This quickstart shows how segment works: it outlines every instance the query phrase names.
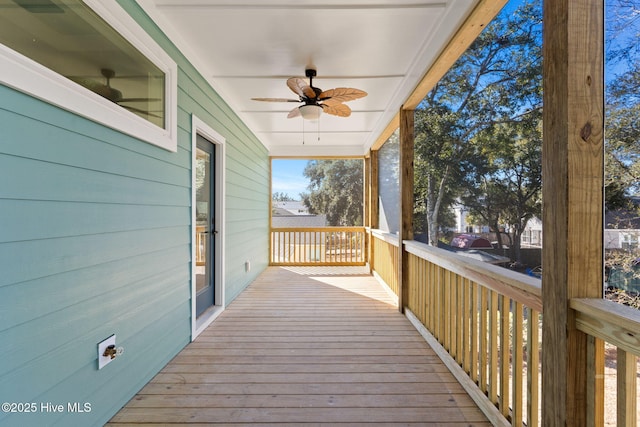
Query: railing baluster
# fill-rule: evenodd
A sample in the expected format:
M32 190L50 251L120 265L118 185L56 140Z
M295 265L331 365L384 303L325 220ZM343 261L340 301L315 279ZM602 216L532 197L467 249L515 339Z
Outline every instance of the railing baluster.
M451 324L452 320L451 311L451 275L450 271L443 269L444 280L443 285L443 308L444 306L443 314L441 319L443 326L443 345L449 352L451 349Z
M539 343L539 319L540 313L532 309L528 309L527 336L527 426L535 426L539 425Z
M489 291L490 297L490 303L489 307L490 311L489 347L489 389L489 399L495 404L499 402L497 397L498 393L498 294L493 291Z
M617 348L617 426L635 427L637 424L637 418L636 414L637 408L637 388L636 384L637 370L637 357L620 348Z
M509 417L510 381L510 354L511 350L510 345L510 313L509 306L510 300L501 294L499 299L500 303L500 385L500 403L499 407L504 417ZM514 375L517 373L514 370Z
M475 282L471 282L471 310L470 308L471 323L470 332L471 336L470 343L471 341L470 358L470 369L471 379L478 384L478 375L479 371L478 358L480 350L479 345L479 326L478 311L480 302L479 299L479 286Z
M513 386L512 421L512 426L522 426L523 412L523 320L523 307L522 303L514 301L513 330L513 354L512 358Z
M487 313L488 301L488 290L484 287L480 286L481 301L480 316L480 335L479 340L480 354L479 358L480 368L480 387L483 392L487 393L488 389L488 380L487 376L488 368L487 358L488 352L488 317Z
M464 310L464 299L463 278L456 276L456 289L457 299L455 304L457 309L456 320L456 361L460 364L462 363L464 351L463 350L463 332L464 320L463 316Z
M463 369L468 375L471 373L470 358L472 350L471 343L470 324L471 318L471 307L470 303L471 297L471 288L469 280L466 278L462 278L463 294L462 314L463 318L462 339L463 350L462 359L462 365Z

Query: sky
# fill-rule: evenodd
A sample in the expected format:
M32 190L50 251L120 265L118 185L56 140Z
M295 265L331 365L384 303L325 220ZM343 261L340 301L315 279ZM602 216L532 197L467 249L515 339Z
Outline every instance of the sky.
M308 161L307 159L272 159L272 193L285 193L295 200L300 200L299 193L307 192L308 180L303 174L303 171Z

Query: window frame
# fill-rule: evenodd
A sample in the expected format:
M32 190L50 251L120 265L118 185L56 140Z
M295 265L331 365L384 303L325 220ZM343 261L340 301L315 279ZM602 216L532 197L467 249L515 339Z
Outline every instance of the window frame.
M35 61L0 43L0 83L83 117L172 152L177 152L177 64L142 28L117 2L108 2L109 7L98 0L82 0L85 4L137 49L143 55L157 66L165 75L165 127L162 128L89 90Z

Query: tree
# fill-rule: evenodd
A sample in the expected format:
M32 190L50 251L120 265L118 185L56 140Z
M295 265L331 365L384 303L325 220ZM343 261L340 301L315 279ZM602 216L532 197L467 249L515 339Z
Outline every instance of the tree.
M469 208L471 213L482 217L494 232L499 233L501 223L510 229L512 256L514 261L521 262L521 237L530 219L541 214L542 164L541 117L537 114L530 114L527 119L518 124L507 124L493 128L491 132L479 135L474 143L478 145L475 172L473 176L480 185L469 185L466 193L462 198L464 204ZM497 234L499 244L501 245L500 234Z
M310 160L302 173L311 181L308 187L309 193L301 193L302 201L312 214L325 214L329 226L359 226L363 224L363 164L362 160L346 159L339 159L335 160Z
M608 66L617 65L620 63L624 63L631 68L635 65L640 57L640 46L637 42L640 37L640 3L636 0L608 0L606 10L606 57Z
M615 78L608 87L606 103L605 180L605 196L608 210L629 207L630 197L640 194L640 124L638 120L640 113L640 70L633 68Z
M636 42L640 36L640 5L637 0L611 0L607 5L606 19L607 67L608 74L605 111L605 207L607 212L605 228L635 229L640 219L640 207L638 203L640 196L640 126L638 122L640 115L640 45ZM608 272L616 270L630 277L640 277L640 271L637 261L640 257L640 248L631 246L621 249L610 249L605 252L605 267ZM615 292L607 292L607 297L618 300L623 293ZM631 304L638 307L638 300ZM623 298L622 303L628 303Z
M272 200L277 202L281 202L294 201L294 199L286 193L282 192L276 192L272 194Z
M532 1L522 5L515 11L504 10L484 31L420 104L416 111L415 126L416 144L415 151L416 183L417 204L423 204L428 223L429 243L436 246L438 238L439 218L448 203L456 199L468 183L464 178L474 174L476 147L471 142L481 134L489 132L497 126L530 122L541 108L541 44L542 10L540 2Z

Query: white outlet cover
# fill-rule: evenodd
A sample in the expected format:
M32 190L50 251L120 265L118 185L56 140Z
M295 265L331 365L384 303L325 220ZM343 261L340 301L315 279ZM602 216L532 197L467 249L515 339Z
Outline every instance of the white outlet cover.
M98 369L101 369L113 360L110 356L103 356L105 349L111 345L115 346L116 342L116 335L114 334L109 337L98 344L98 351L97 349L98 357Z

